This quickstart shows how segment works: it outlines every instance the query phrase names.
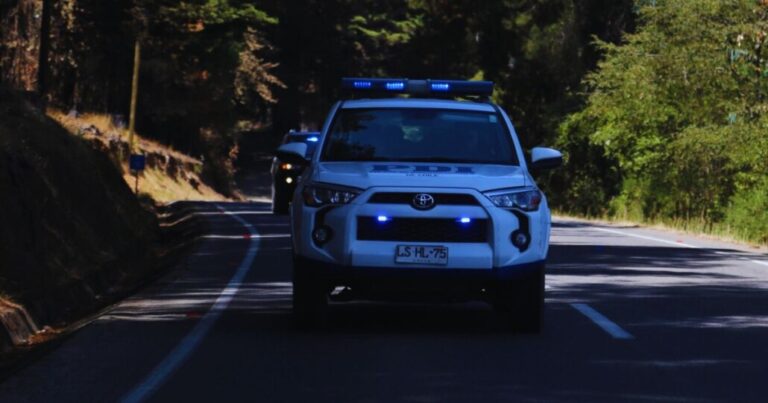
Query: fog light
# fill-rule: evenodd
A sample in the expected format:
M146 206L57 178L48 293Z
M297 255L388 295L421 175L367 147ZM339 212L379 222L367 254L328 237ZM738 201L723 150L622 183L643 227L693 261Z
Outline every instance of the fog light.
M312 235L313 240L319 245L325 244L331 239L332 233L331 229L326 226L322 226L313 230Z
M293 183L293 178L289 177L288 176L285 180L286 183L289 184Z
M526 249L530 241L530 238L528 234L519 230L517 230L511 233L511 243L519 249L521 250Z

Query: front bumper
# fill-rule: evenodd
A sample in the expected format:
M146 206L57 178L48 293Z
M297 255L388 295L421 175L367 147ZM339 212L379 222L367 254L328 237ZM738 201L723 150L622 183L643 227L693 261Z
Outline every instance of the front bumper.
M315 208L304 205L299 196L295 196L292 218L294 251L297 256L313 261L340 267L375 268L406 272L418 269L457 271L475 271L491 273L545 260L548 248L550 215L545 199L537 212L517 213L496 207L483 195L474 189L440 188L386 188L369 188L347 205L330 206ZM358 217L375 217L381 215L398 218L451 219L464 217L474 220L485 220L488 224L486 242L414 242L394 240L361 240L358 236ZM478 201L476 205L439 205L428 211L417 210L407 204L386 204L369 202L375 193L395 192L444 193L471 195ZM403 266L394 262L394 255L397 245L415 245L444 246L449 249L448 264L444 266L414 265ZM531 242L523 251L515 247L510 240L511 233L525 226L530 234ZM312 240L312 231L319 226L329 227L333 235L328 243L318 244Z

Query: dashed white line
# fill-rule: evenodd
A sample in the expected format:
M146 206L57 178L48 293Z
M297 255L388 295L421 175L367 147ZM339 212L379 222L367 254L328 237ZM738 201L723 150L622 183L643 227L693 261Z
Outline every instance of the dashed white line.
M250 245L244 258L227 285L221 292L212 306L193 328L181 341L143 381L129 393L120 400L125 403L143 402L147 399L184 363L200 344L226 309L238 292L242 282L251 267L259 248L259 236L252 225L240 217L234 212L230 212L217 204L216 207L223 213L229 216L244 226L250 236ZM238 239L244 239L241 235Z
M578 311L587 317L598 326L614 338L626 340L635 338L630 333L623 329L617 324L613 322L605 316L587 304L579 303L572 303L571 306Z

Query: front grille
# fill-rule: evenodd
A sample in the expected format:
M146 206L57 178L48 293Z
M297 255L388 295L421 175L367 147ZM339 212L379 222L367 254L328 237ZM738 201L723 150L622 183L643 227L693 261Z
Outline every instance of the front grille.
M386 222L379 222L376 217L357 217L357 240L384 241L425 242L468 243L483 243L487 241L487 219L475 219L468 223L462 223L455 219L431 218L392 218Z
M375 193L369 198L368 203L387 204L411 204L414 198L418 193L408 193L382 192L380 193ZM475 197L469 194L432 193L428 193L435 198L435 205L478 205L480 204Z

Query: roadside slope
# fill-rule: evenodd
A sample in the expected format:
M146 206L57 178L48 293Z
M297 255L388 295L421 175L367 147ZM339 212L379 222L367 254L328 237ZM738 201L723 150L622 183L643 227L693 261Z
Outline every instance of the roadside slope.
M140 193L149 196L157 203L167 203L180 200L221 201L228 199L210 186L202 174L204 166L203 161L174 150L170 147L148 139L136 134L136 152L146 155L147 167L140 177ZM75 113L66 114L56 109L48 109L47 114L73 135L79 137L93 148L109 157L130 186L134 186L134 177L129 170L128 163L130 152L126 130L115 125L110 115L90 113L81 114Z
M25 306L37 328L62 326L103 306L152 270L154 254L153 245L160 235L154 214L143 209L107 156L93 150L81 140L69 135L66 130L13 93L0 88L0 291L2 298ZM10 345L7 335L3 335L0 345Z

